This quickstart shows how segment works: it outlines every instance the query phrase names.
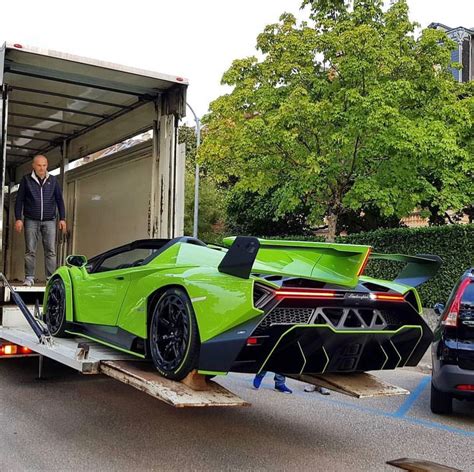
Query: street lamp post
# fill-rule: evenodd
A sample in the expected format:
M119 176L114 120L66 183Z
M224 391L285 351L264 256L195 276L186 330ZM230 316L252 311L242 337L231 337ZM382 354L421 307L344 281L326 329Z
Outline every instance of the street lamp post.
M197 159L197 152L200 145L200 121L196 114L191 106L187 102L187 105L193 114L196 125L196 152L195 175L194 198L194 209L193 232L193 237L198 238L198 224L199 202L199 165Z

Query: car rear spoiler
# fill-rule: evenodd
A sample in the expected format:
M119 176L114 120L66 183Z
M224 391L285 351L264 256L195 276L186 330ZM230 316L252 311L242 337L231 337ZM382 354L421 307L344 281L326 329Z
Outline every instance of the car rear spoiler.
M407 263L394 280L394 282L414 287L416 287L424 283L436 275L443 262L443 261L439 256L426 254L411 256L399 254L385 254L373 253L369 256L371 260L384 260Z
M269 240L240 236L224 238L224 244L230 247L218 266L218 271L241 278L249 278L251 273L276 275L307 278L345 286L355 286L368 260L386 260L407 263L396 277L394 282L414 287L419 286L434 276L438 272L443 260L437 255L419 255L413 256L398 254L386 254L370 253L370 246L301 241Z
M268 240L251 237L224 238L224 245L231 246L218 267L218 271L243 278L248 278L251 273L306 278L346 286L356 286L358 278L367 260L370 250L369 246L300 241Z

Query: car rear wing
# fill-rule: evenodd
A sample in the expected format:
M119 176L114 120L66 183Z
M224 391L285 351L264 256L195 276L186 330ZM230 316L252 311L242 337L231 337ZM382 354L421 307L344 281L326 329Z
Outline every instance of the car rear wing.
M443 261L439 256L422 254L414 256L398 254L387 254L371 253L371 246L300 241L270 240L241 236L224 238L224 244L230 247L218 267L218 271L242 278L249 278L251 273L277 275L312 279L344 286L355 286L369 259L402 262L406 264L396 277L394 282L414 287L421 285L436 275Z
M439 256L422 254L414 256L411 256L399 254L386 254L372 253L370 256L370 260L384 260L407 263L406 264L394 280L394 282L406 285L413 287L417 287L435 276L444 261Z
M370 253L370 246L338 244L301 241L268 240L251 237L224 238L224 245L231 246L218 267L218 271L243 278L248 278L251 273L276 275L306 278L351 287L356 285Z

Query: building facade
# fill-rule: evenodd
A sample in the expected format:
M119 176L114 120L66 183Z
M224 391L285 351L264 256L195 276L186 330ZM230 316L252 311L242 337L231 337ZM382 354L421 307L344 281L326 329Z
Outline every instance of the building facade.
M474 28L458 27L452 28L440 23L431 23L428 27L444 31L448 37L457 43L457 47L452 51L451 56L452 61L460 63L462 65L462 69L451 68L452 76L459 82L467 82L474 79Z

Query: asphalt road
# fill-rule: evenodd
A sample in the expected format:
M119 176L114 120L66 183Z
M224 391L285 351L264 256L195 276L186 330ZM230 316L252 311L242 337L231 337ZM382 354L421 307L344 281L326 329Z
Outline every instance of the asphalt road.
M429 409L429 376L413 369L405 369L381 374L385 380L406 388L413 393L409 396L359 400L333 393L328 397L303 391L304 384L292 381L287 382L295 390L292 396L273 391L272 377L266 378L259 391L251 389L251 376L232 374L219 381L252 404L250 408L194 409L175 409L130 387L103 376L84 376L50 361L45 362L47 380L35 380L37 365L35 359L9 360L0 361L0 466L3 471L39 470L58 471L206 470L337 471L391 471L400 470L384 464L388 460L404 457L422 458L465 470L474 470L474 404L456 402L454 415L445 418L432 415Z

